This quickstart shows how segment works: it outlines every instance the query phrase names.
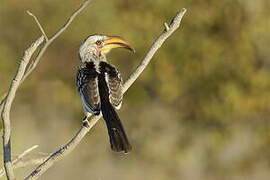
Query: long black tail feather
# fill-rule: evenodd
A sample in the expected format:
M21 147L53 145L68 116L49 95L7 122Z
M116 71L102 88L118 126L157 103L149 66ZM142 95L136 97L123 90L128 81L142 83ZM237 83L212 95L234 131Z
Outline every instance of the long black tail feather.
M101 108L102 114L106 124L110 140L111 148L114 151L120 152L125 151L123 152L128 153L132 148L129 142L119 117L116 112L114 108L109 101L109 94L107 84L105 78L105 74L101 73L98 78L99 82L98 82L100 98L101 102Z

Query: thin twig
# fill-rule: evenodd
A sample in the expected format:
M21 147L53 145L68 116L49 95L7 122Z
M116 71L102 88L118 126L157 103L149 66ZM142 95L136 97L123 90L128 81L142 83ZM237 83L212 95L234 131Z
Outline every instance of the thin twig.
M32 151L38 147L38 145L35 145L30 148L26 150L21 154L14 160L13 159L12 164L13 168L16 168L19 163L21 164L22 159L28 154ZM0 177L2 177L5 173L5 169L3 166L0 170Z
M128 80L126 82L123 88L125 92L129 87L130 87L139 76L148 64L154 55L155 53L161 46L164 42L175 30L179 28L181 21L182 18L186 11L186 10L184 7L180 12L179 11L168 26L153 43L150 49L143 60L141 62L136 69L130 76ZM167 29L168 28L170 29Z
M11 84L7 94L6 99L3 105L3 109L1 114L3 123L3 153L4 159L3 157L5 170L6 172L7 178L12 180L15 179L14 173L12 168L11 157L11 143L10 139L11 135L10 112L11 106L14 99L21 80L25 72L27 65L29 62L33 54L41 43L43 42L44 38L42 35L41 37L36 40L24 53L24 55L20 63L19 67L15 76Z
M26 150L21 154L13 161L11 162L14 164L21 160L21 159L32 151L38 147L38 145L34 145L34 146Z
M54 40L62 34L72 22L79 13L93 0L85 0L78 9L74 11L63 26L50 38L48 40L44 45L37 56L35 60L30 63L29 67L26 72L22 80L23 81L28 77L35 68L36 66L39 62L41 58L46 50Z
M41 25L38 19L34 14L29 11L27 11L28 14L33 17L41 32L45 38L46 42L48 41L48 38L45 32L43 27Z
M101 115L97 116L91 116L89 120L90 121L84 121L84 122L82 126L74 137L66 144L53 153L42 163L33 171L32 171L30 175L25 178L25 180L36 179L38 178L45 172L56 162L62 159L67 155L74 150L74 149L80 142L83 138L91 129L97 122L101 117ZM161 46L168 37L180 26L181 20L186 11L186 9L182 9L181 11L177 13L175 17L173 19L171 24L169 25L169 29L162 32L161 34L156 40L151 47L149 51L134 72L130 77L125 83L123 87L123 90L125 93L128 89L134 82L139 76L146 67L152 58L155 53Z
M63 26L50 38L46 37L48 38L46 42L40 50L37 56L29 65L20 83L21 84L32 72L40 61L41 58L45 52L52 42L64 32L69 26L73 21L79 14L92 0L85 0L78 9L74 11ZM28 14L34 17L39 27L41 31L41 33L43 29L39 22L39 21L36 20L38 18L35 18L36 16L32 13L28 11L31 14ZM6 97L5 96L0 104L0 113L6 99ZM41 34L45 34L45 35L47 34L43 33Z

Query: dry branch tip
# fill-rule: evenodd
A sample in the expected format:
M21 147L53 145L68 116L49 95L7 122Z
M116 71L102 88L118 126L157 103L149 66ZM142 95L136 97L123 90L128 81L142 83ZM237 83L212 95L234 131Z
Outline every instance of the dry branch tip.
M48 37L45 32L43 27L41 25L37 17L32 13L28 10L26 11L28 14L28 15L32 16L36 23L41 32L44 37L47 43L48 39L49 41Z

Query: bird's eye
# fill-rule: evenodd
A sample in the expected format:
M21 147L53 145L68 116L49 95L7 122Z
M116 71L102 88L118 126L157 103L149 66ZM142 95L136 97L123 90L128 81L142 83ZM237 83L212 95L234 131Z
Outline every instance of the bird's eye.
M99 39L97 42L96 40L96 45L100 46L102 43Z

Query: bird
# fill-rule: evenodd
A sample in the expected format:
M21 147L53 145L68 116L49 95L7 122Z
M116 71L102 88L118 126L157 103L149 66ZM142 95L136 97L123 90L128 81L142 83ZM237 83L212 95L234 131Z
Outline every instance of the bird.
M108 62L106 56L112 49L119 48L124 48L129 50L135 52L132 46L120 36L115 36L99 34L94 34L89 36L84 40L79 49L79 57L81 64L77 70L76 81L76 87L82 103L85 114L85 121L89 116L102 114L106 125L109 137L111 148L114 151L127 153L131 151L132 147L130 144L120 119L116 111L121 108L123 96L123 81L119 70L113 65Z

